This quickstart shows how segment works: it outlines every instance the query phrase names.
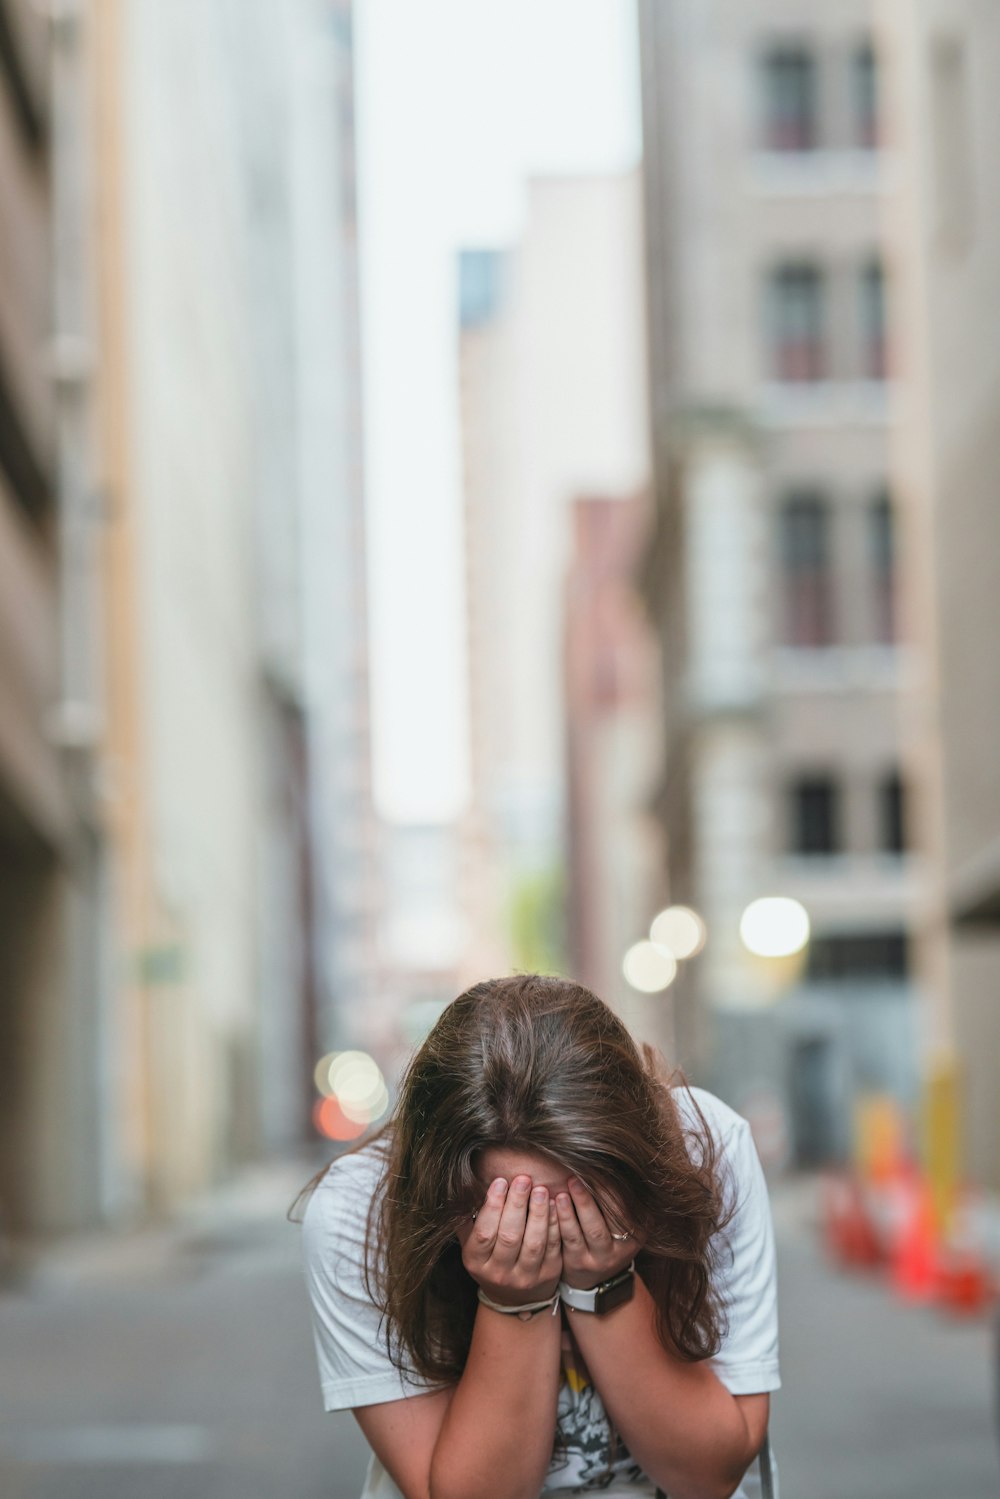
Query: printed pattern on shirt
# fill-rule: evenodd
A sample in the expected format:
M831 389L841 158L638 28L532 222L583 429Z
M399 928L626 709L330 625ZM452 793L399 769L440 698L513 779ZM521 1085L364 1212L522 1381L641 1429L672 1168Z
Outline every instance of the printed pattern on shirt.
M578 1492L641 1484L648 1491L649 1481L632 1458L620 1436L616 1439L603 1403L586 1370L571 1350L564 1345L562 1375L557 1407L557 1437L553 1459L544 1487L545 1492L556 1490Z

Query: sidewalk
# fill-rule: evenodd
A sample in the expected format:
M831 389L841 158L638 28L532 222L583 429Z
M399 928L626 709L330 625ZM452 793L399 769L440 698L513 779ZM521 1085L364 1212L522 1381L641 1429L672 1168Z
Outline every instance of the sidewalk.
M41 1247L25 1265L19 1282L0 1291L0 1495L8 1499L255 1499L357 1499L368 1454L351 1417L323 1414L301 1257L301 1231L284 1216L301 1188L329 1156L260 1162L191 1204L170 1224L73 1236Z
M251 1247L260 1249L263 1240L285 1238L288 1210L307 1181L332 1157L322 1150L258 1161L241 1169L232 1178L183 1205L170 1220L124 1227L110 1226L88 1232L19 1243L5 1273L0 1273L0 1290L65 1290L97 1283L143 1281L171 1273L181 1261Z

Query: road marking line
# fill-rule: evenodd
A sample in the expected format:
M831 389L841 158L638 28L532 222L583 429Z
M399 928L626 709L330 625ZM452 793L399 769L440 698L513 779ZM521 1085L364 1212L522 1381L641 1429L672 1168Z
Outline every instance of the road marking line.
M148 1425L95 1425L40 1428L0 1434L0 1453L22 1462L86 1464L141 1463L180 1464L204 1462L215 1453L216 1443L208 1427L192 1424Z

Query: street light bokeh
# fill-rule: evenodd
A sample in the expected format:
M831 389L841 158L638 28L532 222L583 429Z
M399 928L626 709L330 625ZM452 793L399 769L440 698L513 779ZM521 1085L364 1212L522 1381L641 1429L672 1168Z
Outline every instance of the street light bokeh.
M326 1053L313 1069L316 1088L324 1096L314 1105L313 1118L317 1130L331 1139L346 1140L361 1134L365 1128L382 1117L389 1106L389 1093L381 1069L369 1054L356 1050Z
M809 940L810 922L807 910L797 901L788 897L762 897L751 902L745 909L740 921L740 937L748 951L756 956L768 958L788 957L801 951Z
M650 939L656 945L670 951L677 960L685 960L697 955L704 947L707 935L705 923L698 913L685 905L672 905L659 913L654 919L650 928Z
M632 945L626 952L622 967L625 978L631 987L643 993L657 993L668 988L676 976L677 964L675 957L668 949L645 938Z

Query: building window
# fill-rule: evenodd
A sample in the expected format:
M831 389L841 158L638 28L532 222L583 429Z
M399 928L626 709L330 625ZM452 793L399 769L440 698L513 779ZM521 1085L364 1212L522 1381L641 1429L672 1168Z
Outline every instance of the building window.
M870 569L872 592L874 638L880 644L891 644L897 639L896 598L896 547L894 513L889 495L882 491L871 504L868 517Z
M817 266L806 263L789 263L777 267L771 274L769 285L769 333L772 376L782 382L810 382L822 379L825 373L823 277Z
M907 934L899 929L873 932L849 933L814 937L809 944L806 977L813 982L859 983L902 982L908 975L910 966Z
M817 73L814 57L807 49L795 46L781 46L767 52L762 62L764 109L764 147L773 151L803 152L814 150L817 144Z
M860 46L854 54L852 61L852 105L854 142L857 148L863 150L877 150L879 145L879 82L877 58L874 47L870 41Z
M883 778L878 787L880 835L880 847L883 852L894 855L901 855L906 852L905 809L903 784L898 771L894 771Z
M861 366L864 378L879 381L886 379L887 366L885 274L881 261L873 258L862 267L859 280L859 301L861 344Z
M833 598L830 535L830 505L822 495L803 491L789 496L782 505L779 514L780 547L784 608L784 644L800 648L821 648L833 643Z
M829 776L811 776L798 779L790 786L790 849L793 854L805 856L830 856L840 851L839 806L839 788Z

